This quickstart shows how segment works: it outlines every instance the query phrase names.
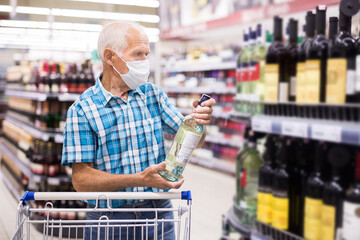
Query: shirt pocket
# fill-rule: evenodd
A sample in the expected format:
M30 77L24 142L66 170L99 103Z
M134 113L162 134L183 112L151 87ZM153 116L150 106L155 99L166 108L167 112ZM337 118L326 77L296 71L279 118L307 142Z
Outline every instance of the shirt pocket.
M148 145L151 145L153 140L154 126L154 119L152 118L148 118L143 120L143 125L145 137L146 141Z

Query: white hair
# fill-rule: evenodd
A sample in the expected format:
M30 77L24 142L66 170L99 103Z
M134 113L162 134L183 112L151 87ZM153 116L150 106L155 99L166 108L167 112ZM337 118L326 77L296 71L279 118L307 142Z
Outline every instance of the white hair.
M127 38L129 34L128 35L128 30L132 28L138 31L142 34L145 34L145 28L139 24L131 22L125 22L115 21L117 22L112 22L104 26L100 34L98 39L97 50L98 56L103 63L105 61L104 56L104 50L107 48L115 49L118 54L122 54L123 50L125 50L128 46Z

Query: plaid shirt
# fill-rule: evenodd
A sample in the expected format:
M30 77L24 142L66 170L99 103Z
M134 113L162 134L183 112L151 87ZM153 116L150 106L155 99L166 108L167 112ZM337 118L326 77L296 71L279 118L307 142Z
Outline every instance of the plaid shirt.
M184 116L169 102L165 93L158 87L149 83L129 92L127 102L105 90L101 82L102 76L101 73L95 85L85 91L78 100L74 102L68 111L64 133L62 164L70 166L74 163L93 163L95 169L115 174L132 174L141 172L151 165L163 162L166 156L165 152L163 131L172 134L176 133ZM141 187L127 188L120 191L135 192L158 192L163 190L155 188ZM130 200L112 200L112 207L117 207L123 204L135 202ZM100 201L100 207L106 207L106 201ZM95 205L95 201L88 202Z

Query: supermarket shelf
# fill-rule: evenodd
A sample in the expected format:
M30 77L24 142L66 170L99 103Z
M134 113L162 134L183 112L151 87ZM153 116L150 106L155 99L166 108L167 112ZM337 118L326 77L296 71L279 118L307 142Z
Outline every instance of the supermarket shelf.
M238 122L250 124L251 123L251 119L252 115L250 114L244 113L233 111L231 112L230 113L230 120L235 121L233 122Z
M66 94L58 93L45 93L33 92L21 91L9 90L5 90L5 95L12 97L22 98L29 99L37 101L45 101L48 99L57 99L60 101L75 101L80 95L81 94L65 93Z
M1 143L0 144L0 151L8 156L15 164L21 171L21 172L25 174L29 179L33 177L35 175L31 172L30 168L29 163L27 164L22 161L10 151Z
M323 120L288 117L277 117L271 116L260 115L252 117L252 128L254 131L277 134L288 136L303 138L310 138L310 139L341 143L355 145L360 145L360 124L352 122L346 122Z
M239 148L243 147L242 146L242 143L237 141L232 140L221 137L216 137L211 135L207 135L205 139L205 143L206 142L217 144L220 144L234 147Z
M212 116L216 118L218 118L229 119L230 117L230 112L214 111L213 110ZM177 107L178 110L183 114L187 115L192 113L192 109L188 108L181 108Z
M66 93L62 94L59 94L58 96L58 100L62 102L66 102L66 101L70 102L75 101L79 98L81 94L71 93Z
M2 168L1 170L2 172L2 176L3 182L4 182L6 186L15 198L15 199L20 200L22 196L22 195L19 190L20 188L19 184L16 184L14 179L12 180L10 176L7 176L11 174L5 172Z
M182 65L175 67L167 68L163 68L162 71L163 73L174 72L190 72L203 71L222 70L231 70L236 68L236 62L217 62L215 63L197 63Z
M224 160L213 158L206 159L194 156L192 156L190 160L191 163L194 164L217 170L234 175L235 175L235 163L228 162Z
M162 87L163 91L167 92L168 93L198 93L200 94L205 93L224 94L236 94L236 90L235 88L225 87L221 88L203 87L182 87L176 86L170 87L172 86L168 86L166 87Z
M62 133L54 133L44 132L37 129L32 126L29 125L22 122L11 117L7 116L5 119L9 122L23 129L29 133L36 138L40 139L43 141L48 141L51 139L55 139L53 140L57 143L62 143L63 137Z

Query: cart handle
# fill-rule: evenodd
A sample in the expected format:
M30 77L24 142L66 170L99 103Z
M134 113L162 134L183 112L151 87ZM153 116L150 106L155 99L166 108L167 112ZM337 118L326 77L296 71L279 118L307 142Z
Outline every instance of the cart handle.
M146 200L167 199L171 199L192 200L191 191L171 192L32 192L26 191L23 196L20 200L25 202L31 200L84 200L97 199L114 200L112 199L121 200L126 200L130 199L135 200L143 199Z

